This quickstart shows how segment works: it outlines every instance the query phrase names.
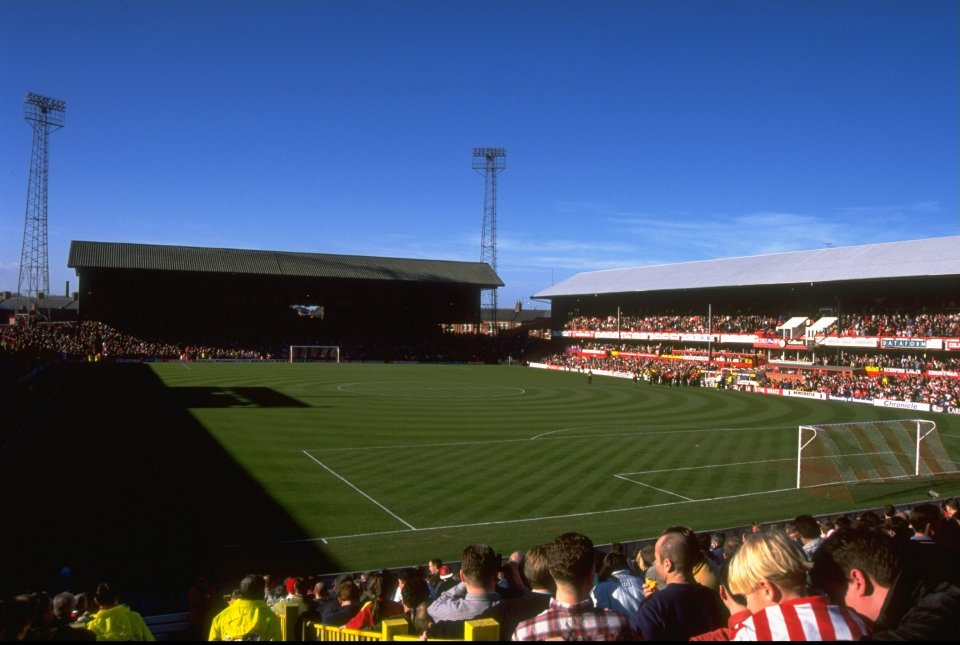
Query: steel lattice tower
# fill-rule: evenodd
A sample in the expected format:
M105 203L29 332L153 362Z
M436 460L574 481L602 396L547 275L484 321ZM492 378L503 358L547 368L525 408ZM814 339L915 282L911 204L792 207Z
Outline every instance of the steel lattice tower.
M497 268L496 225L497 199L496 177L498 173L505 169L506 152L504 148L473 148L473 169L484 175L484 191L481 248L481 262L487 262L496 274ZM497 289L495 288L485 290L481 307L489 308L494 332L498 331L497 308Z
M23 241L19 272L17 314L28 314L25 307L21 310L24 299L38 310L37 299L49 293L48 228L48 167L49 133L64 127L65 110L66 106L64 101L28 92L25 100L24 117L31 125L33 130L31 163L28 185Z

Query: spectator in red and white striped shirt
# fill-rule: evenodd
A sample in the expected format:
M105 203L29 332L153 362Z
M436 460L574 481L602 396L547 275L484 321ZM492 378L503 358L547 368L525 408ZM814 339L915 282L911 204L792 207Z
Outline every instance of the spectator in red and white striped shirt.
M811 565L800 546L780 531L769 531L750 536L734 557L730 566L730 585L732 593L745 595L752 616L743 622L733 639L737 641L755 641L788 640L792 641L855 640L870 633L866 624L855 611L839 605L831 605L827 597L807 594L807 575Z

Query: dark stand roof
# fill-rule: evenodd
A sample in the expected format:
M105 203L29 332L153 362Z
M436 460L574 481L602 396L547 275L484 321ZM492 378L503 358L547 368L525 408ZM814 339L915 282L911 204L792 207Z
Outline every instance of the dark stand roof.
M503 282L487 263L288 252L82 241L72 241L67 266L76 269L112 269L247 274L263 276L454 283L490 288L504 286Z

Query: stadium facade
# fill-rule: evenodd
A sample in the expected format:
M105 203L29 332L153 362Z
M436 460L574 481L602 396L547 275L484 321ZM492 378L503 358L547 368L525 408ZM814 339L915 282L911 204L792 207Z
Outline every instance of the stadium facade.
M80 284L79 298L81 319L103 321L132 334L153 338L266 343L274 341L307 342L328 339L373 338L396 341L431 337L446 323L480 323L480 291L504 285L488 263L433 260L103 242L72 241L67 266L76 270Z
M533 295L551 302L553 335L560 336L566 322L576 316L606 316L618 311L623 315L657 315L667 313L706 315L709 307L714 314L787 314L806 317L829 313L835 316L901 307L913 312L932 307L942 310L956 310L960 304L960 236L843 247L580 273Z

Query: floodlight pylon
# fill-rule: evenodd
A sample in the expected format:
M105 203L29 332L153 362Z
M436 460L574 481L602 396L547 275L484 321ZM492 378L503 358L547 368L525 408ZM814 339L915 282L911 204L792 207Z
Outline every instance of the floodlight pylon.
M473 168L484 176L484 191L481 248L481 261L489 264L496 274L497 266L497 174L506 168L506 148L487 148L473 148ZM483 290L481 307L490 309L490 323L494 332L498 332L497 307L497 288Z
M18 316L25 316L29 321L32 311L41 316L38 300L49 294L48 225L48 204L49 134L65 126L65 101L29 92L25 100L24 117L30 124L33 130L31 159L27 195L24 231L19 271L16 310Z

